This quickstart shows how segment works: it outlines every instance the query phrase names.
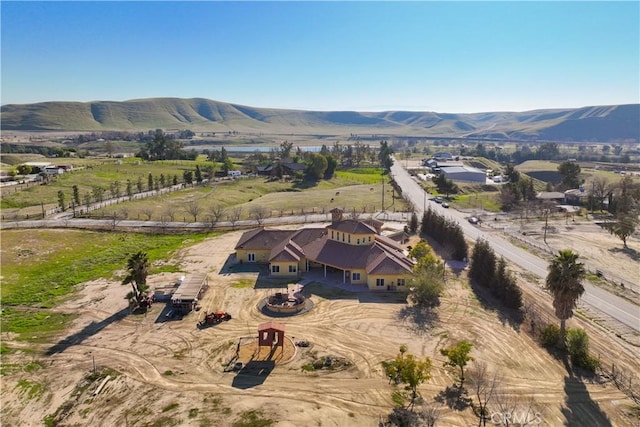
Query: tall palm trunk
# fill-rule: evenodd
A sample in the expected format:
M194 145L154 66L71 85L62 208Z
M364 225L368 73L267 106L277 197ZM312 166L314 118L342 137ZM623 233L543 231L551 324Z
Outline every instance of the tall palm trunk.
M558 346L560 349L565 349L566 345L566 319L561 319L560 324L560 326Z
M133 282L131 282L132 289L134 297L136 302L139 302L140 300L140 294L138 290L137 284Z

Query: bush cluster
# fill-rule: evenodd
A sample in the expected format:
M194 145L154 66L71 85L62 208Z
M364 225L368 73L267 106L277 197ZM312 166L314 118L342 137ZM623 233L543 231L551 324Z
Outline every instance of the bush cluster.
M571 362L573 366L578 366L591 372L595 372L600 366L600 360L589 354L589 339L585 330L578 328L569 328L567 330L566 341L567 349Z
M539 338L541 343L547 347L552 347L558 344L559 339L560 335L560 330L558 326L554 324L550 324L541 329Z
M446 250L451 249L451 259L462 261L466 259L468 255L468 246L465 240L463 231L460 226L456 222L449 220L435 212L429 207L423 214L421 226L421 233L431 237Z
M498 260L493 250L487 241L480 239L477 242L472 253L469 274L470 279L479 285L488 288L493 296L499 299L506 307L519 310L522 306L522 293L516 282L515 278L511 272L507 270L506 263L502 257Z

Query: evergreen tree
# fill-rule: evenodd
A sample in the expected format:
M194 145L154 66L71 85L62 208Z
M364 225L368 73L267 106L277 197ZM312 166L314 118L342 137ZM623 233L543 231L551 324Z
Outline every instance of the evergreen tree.
M416 213L414 212L413 211L409 222L409 230L413 233L415 233L417 231L419 224L418 218Z
M57 194L58 198L58 204L62 211L65 211L66 207L65 206L65 196L63 191L61 190L59 190Z

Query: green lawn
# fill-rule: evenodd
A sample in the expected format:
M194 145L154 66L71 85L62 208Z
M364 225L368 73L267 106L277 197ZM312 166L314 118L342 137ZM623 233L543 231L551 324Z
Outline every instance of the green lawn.
M179 249L200 241L213 234L177 235L146 235L130 233L106 233L72 230L7 230L2 232L2 284L1 293L3 310L0 319L3 331L42 336L61 329L74 317L48 310L73 293L77 284L102 277L113 278L116 272L124 272L128 257L139 250L146 251L153 265L152 272L167 271L179 271L179 266L157 262L169 259Z

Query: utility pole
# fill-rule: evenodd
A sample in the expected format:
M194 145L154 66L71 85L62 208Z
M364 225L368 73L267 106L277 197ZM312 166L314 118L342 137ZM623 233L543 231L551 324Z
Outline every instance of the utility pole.
M425 189L423 189L424 193L423 206L423 216L426 211L426 195L427 193Z
M385 195L384 180L384 173L383 171L382 178L382 212L386 211L385 210L384 195Z

